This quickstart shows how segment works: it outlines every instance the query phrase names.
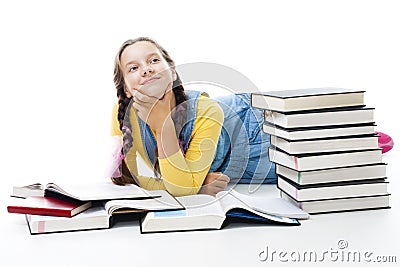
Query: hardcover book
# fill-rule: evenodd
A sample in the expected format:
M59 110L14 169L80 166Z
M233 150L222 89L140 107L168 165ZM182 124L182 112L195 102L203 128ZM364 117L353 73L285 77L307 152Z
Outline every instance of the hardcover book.
M264 113L265 122L285 128L292 128L311 127L341 125L353 125L370 123L374 123L374 108L360 107L353 107L351 108L341 108L321 110L299 111L282 113L284 112L278 112L265 110Z
M182 231L212 229L220 229L231 219L239 220L243 222L256 222L268 224L299 225L298 219L304 219L308 218L308 214L292 205L288 205L289 203L282 198L270 199L246 196L233 191L222 191L215 197L208 195L197 195L178 197L178 200L185 206L185 210L169 212L151 212L146 214L141 221L141 233L159 232Z
M351 125L341 125L312 127L292 128L284 128L277 125L274 125L267 122L263 124L263 131L268 134L289 140L312 140L318 138L340 137L349 136L366 135L370 135L375 134L375 124L371 123Z
M278 188L297 201L319 200L340 198L359 197L375 195L388 195L387 188L388 182L384 179L376 179L352 181L332 183L305 185L299 185L278 175Z
M181 203L174 197L164 190L156 190L156 194L160 197L147 199L122 199L94 202L92 207L70 218L62 217L34 215L27 214L26 217L31 234L38 234L58 232L75 231L97 229L106 229L112 227L112 220L115 216L135 214L142 216L149 211L176 211L184 209Z
M33 196L25 199L17 198L12 199L11 204L7 206L7 211L10 213L31 214L42 215L55 216L72 217L81 212L91 207L91 202L70 201L66 201L59 199L51 197L39 196Z
M284 151L289 154L302 154L313 153L326 152L345 151L366 150L371 149L375 149L379 148L378 143L378 135L374 134L372 135L339 137L321 138L310 140L289 140L278 137L271 136L271 144L276 147Z
M104 206L95 206L84 211L73 217L69 218L51 216L47 216L26 214L26 219L29 230L32 235L39 234L59 232L74 231L83 230L102 229L106 229L110 227L110 217L106 210L105 210Z
M293 198L287 194L281 191L281 197L285 199L310 214L332 213L335 212L356 211L363 210L379 209L390 208L389 198L390 194L381 195L373 196L355 197L347 198L340 198L323 200L298 201Z
M269 157L271 161L276 163L298 171L317 170L332 168L351 166L357 166L362 165L382 163L382 154L381 149L374 149L359 151L348 151L315 153L305 154L289 154L277 148L270 146L269 149Z
M364 104L364 90L357 90L329 87L319 88L301 89L291 90L275 91L256 93L252 93L251 99L252 101L252 106L258 108L279 111L290 111L307 110L339 107L352 106L359 106Z
M365 165L324 169L320 170L300 171L295 170L279 164L276 165L276 174L285 177L290 180L300 185L313 184L319 184L336 182L356 180L363 180L381 178L386 178L386 164L384 163Z

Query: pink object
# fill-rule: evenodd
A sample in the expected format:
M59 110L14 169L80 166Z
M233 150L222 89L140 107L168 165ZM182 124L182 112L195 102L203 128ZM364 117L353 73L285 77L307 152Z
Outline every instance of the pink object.
M378 144L379 148L382 148L382 153L385 153L389 151L393 148L394 144L394 142L392 138L388 135L384 133L380 132L376 132L379 136L378 140Z
M111 160L107 174L107 177L113 177L111 178L119 177L122 175L121 171L120 166L124 158L124 156L122 153L122 148L121 137L117 136L113 136L111 146L111 148L112 152L110 161Z

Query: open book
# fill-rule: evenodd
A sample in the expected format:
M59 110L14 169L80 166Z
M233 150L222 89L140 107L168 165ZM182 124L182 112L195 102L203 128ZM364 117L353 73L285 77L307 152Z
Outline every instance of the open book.
M85 201L119 199L143 199L157 197L159 196L153 191L148 191L132 184L122 186L113 184L111 181L105 181L101 182L96 182L76 184L63 184L61 185L53 183L49 183L45 185L38 183L25 186L14 186L12 196L25 198L31 196L50 196L71 198L76 200Z
M141 199L118 199L99 202L95 202L94 206L70 218L64 217L34 215L26 214L27 221L31 234L35 234L59 232L110 228L112 225L112 220L113 215L124 213L128 214L135 213L141 214L151 211L158 211L162 210L167 211L175 211L184 209L184 207L171 195L166 191L162 190L150 191L160 197L155 198Z
M241 194L233 190L219 192L216 197L202 194L181 197L177 197L178 201L185 207L185 210L151 212L147 213L141 220L141 233L159 232L182 231L208 229L221 229L224 223L231 219L235 221L247 221L259 222L269 224L298 225L300 224L297 219L307 219L310 215L281 198L274 198L254 197Z

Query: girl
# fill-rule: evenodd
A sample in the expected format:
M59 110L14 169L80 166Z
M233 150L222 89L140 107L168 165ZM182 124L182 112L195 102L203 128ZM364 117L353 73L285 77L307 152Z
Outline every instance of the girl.
M116 56L114 70L114 82L117 90L118 102L113 111L112 135L122 138L118 165L112 179L115 184L135 183L146 189L165 189L176 196L204 193L214 195L225 188L232 177L248 183L253 177L267 183L276 182L274 166L268 159L269 137L260 130L262 119L262 110L252 110L249 104L249 94L235 94L214 100L210 99L206 93L184 90L173 61L165 50L152 39L142 37L124 42ZM136 159L137 152L149 166L153 166L157 179L138 175Z

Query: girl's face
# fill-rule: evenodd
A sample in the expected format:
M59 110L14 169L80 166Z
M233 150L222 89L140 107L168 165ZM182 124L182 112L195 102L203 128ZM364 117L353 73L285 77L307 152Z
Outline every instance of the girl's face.
M171 69L159 50L154 44L146 41L140 41L125 48L121 55L120 61L126 88L126 93L128 97L131 97L133 93L137 90L144 94L158 98L162 98L169 84L176 80L176 76L175 71Z

